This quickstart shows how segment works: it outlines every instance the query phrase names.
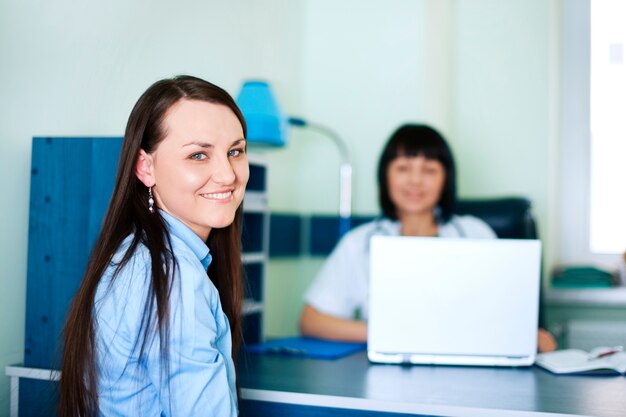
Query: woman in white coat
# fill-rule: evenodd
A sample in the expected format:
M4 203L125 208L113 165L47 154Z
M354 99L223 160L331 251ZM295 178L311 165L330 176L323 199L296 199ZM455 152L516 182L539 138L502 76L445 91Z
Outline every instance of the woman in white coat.
M365 341L367 337L369 269L369 240L374 235L390 235L471 238L498 238L493 230L483 221L473 216L460 216L453 214L456 198L455 165L451 151L443 137L433 128L423 125L403 125L391 136L382 153L378 167L379 201L384 216L352 230L342 238L323 266L305 295L305 305L300 320L300 328L304 335L326 339L350 341ZM539 329L538 347L540 351L554 350L556 346L554 339L547 331Z

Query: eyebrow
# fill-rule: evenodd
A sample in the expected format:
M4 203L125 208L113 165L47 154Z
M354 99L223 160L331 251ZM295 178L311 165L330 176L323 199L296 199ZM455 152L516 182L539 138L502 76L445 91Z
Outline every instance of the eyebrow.
M193 145L198 146L204 148L211 148L215 145L205 142L197 141L193 141L185 144L183 147L191 146ZM231 145L231 146L235 146L241 143L242 142L246 143L246 139L242 138L235 140Z

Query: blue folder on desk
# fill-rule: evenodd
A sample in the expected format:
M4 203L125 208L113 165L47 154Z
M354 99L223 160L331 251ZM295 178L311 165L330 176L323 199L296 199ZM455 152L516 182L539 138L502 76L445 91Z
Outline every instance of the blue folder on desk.
M337 359L365 349L366 343L339 342L303 337L290 337L288 338L276 339L268 341L264 343L246 346L246 351L254 353L260 353L301 356L316 359Z

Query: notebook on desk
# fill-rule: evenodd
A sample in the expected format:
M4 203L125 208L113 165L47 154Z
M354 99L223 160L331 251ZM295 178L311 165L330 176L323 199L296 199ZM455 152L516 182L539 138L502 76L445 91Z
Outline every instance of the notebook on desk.
M392 363L465 365L504 366L527 366L534 362L536 353L540 278L541 243L537 240L457 239L374 236L370 245L370 303L368 327L368 356L371 362Z

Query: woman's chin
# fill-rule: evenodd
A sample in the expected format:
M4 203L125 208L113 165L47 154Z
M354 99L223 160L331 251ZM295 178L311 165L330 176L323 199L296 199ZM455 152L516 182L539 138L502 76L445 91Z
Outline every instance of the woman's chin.
M398 217L420 217L429 215L433 215L434 210L436 206L427 205L423 205L415 205L399 210L400 216Z

